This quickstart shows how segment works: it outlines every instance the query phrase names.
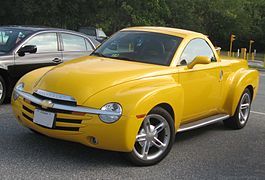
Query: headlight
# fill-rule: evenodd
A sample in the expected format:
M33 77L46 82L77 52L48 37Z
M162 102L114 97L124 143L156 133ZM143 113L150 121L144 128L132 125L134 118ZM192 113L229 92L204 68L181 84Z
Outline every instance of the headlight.
M17 89L15 90L23 91L24 89L24 84L25 83L21 82L15 87Z
M115 113L117 113L120 115L99 115L100 118L103 122L108 123L112 123L118 120L120 117L122 113L122 108L120 104L116 103L109 103L105 105L101 108L101 110Z
M16 100L18 99L19 95L16 91L16 90L19 91L23 91L24 89L24 83L22 82L20 83L16 86L14 91L13 92L13 99Z

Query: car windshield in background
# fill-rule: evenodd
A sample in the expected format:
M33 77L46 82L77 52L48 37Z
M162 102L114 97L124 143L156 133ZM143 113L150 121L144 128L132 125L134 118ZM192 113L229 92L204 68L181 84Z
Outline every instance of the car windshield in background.
M116 59L133 61L138 62L154 64L163 65L167 66L170 65L172 59L179 45L182 40L182 38L174 36L164 34L148 32L136 31L122 31L115 34L98 48L92 55L106 57Z
M79 32L86 34L90 36L96 36L96 30L91 28L81 28L80 27Z
M17 44L25 38L31 33L31 31L25 30L16 29L12 29L0 28L0 53L2 53L3 54L8 52L16 46L16 44Z

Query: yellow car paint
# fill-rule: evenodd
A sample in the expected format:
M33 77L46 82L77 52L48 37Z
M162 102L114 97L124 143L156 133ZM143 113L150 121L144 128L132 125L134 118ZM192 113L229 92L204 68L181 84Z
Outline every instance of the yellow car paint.
M16 100L12 99L12 105L14 113L20 122L25 126L51 137L71 141L78 142L91 147L124 152L129 152L133 150L136 136L139 130L145 115L152 109L158 105L172 109L171 115L173 115L176 133L180 125L206 117L220 113L225 113L231 116L235 113L236 108L241 95L245 88L249 86L253 91L253 98L256 96L259 78L257 70L249 70L246 60L235 60L220 58L216 52L214 47L205 35L199 33L171 28L153 27L137 27L121 30L124 31L142 31L162 33L184 38L172 59L170 66L164 66L117 60L100 57L91 56L79 58L54 67L48 67L33 71L22 77L18 83L22 82L25 84L24 91L32 94L35 90L40 89L52 92L71 96L75 98L78 106L100 109L104 105L110 102L118 102L123 108L123 113L119 120L113 123L109 124L102 122L97 115L89 114L77 114L57 113L55 117L75 121L82 120L81 124L76 124L56 122L56 125L63 127L67 126L81 128L76 132L44 128L28 120L33 118L36 107L20 97ZM216 57L217 61L209 64L197 64L192 69L188 69L187 66L179 66L180 57L184 49L191 40L198 38L205 39L212 49ZM90 142L92 137L96 137L98 141L97 143Z

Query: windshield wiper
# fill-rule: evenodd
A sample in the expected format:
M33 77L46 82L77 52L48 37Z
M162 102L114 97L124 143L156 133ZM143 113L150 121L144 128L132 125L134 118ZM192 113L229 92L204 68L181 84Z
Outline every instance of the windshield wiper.
M120 57L108 57L110 58L122 60L131 60L129 61L133 60L133 59L126 57L122 57L118 56Z
M94 52L90 54L92 55L102 57L109 57L104 55L104 54L98 52Z
M111 56L107 56L101 53L97 52L93 52L93 53L90 54L92 55L102 57L110 58L114 59L125 60L131 60L129 61L133 60L133 59L126 57L122 57L118 56L120 57Z

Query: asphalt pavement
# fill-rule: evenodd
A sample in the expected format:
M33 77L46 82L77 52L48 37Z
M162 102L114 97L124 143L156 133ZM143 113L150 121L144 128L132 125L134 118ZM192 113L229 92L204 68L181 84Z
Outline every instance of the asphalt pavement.
M155 166L145 167L135 167L130 164L120 156L120 153L94 149L75 143L58 140L35 134L18 124L12 113L11 105L0 105L0 179L212 179L265 179L265 72L260 77L260 85L258 94L256 99L252 106L252 112L247 126L241 130L232 130L225 128L221 122L205 127L191 131L177 134L175 143L169 155L161 162Z

